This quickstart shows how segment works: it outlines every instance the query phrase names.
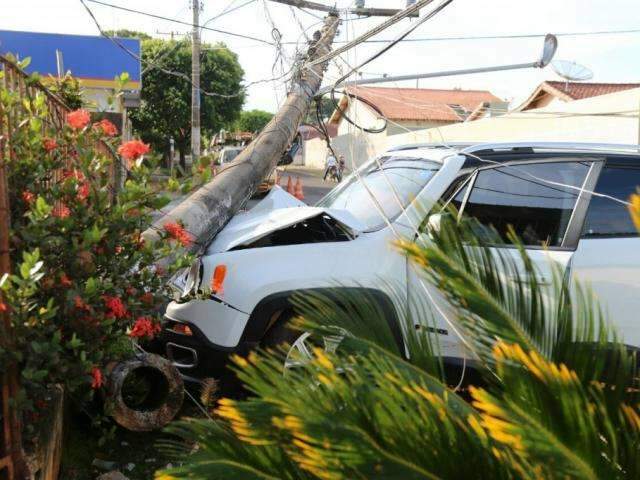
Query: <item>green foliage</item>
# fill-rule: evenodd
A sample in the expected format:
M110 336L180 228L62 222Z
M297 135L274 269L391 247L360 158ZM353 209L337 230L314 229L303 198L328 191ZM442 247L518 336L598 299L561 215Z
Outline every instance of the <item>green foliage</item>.
M119 29L115 30L108 30L104 33L109 36L113 36L123 38L138 38L141 40L150 40L152 37L146 33L138 31L126 29Z
M72 110L82 108L84 104L83 97L83 91L77 78L73 77L69 71L61 78L51 76L49 88L55 94L60 97L63 102Z
M347 289L338 299L309 296L297 298L298 325L323 339L343 336L337 351L316 348L310 361L282 373L286 350L235 357L235 370L253 395L244 400L221 399L214 421L194 420L176 423L169 431L198 445L196 452L188 452L178 444L169 442L166 447L186 463L158 477L164 479L246 478L329 479L376 478L573 478L578 479L639 478L640 417L634 356L625 350L603 319L592 296L585 290L570 291L559 274L550 288L534 281L535 271L523 248L517 249L522 268L516 269L511 259L473 236L477 224L456 223L445 216L426 244L403 243L398 246L431 285L435 285L452 305L451 319L478 363L483 380L464 393L448 383L437 359L437 339L414 322L429 326L428 307L417 309L417 318L400 315L405 342L398 344L382 308L375 298L354 297ZM513 282L503 282L505 274L513 277Z
M232 124L232 130L255 132L261 131L268 122L273 118L273 114L262 110L254 109L255 110L242 111L238 120Z
M176 253L178 260L166 270L167 276L189 260L164 233L156 244L146 244L140 236L151 222L151 212L165 205L167 200L154 191L150 180L153 164L132 165L123 189L115 193L113 187L114 158L104 152L115 151L117 140L89 123L81 129L67 125L59 132L50 127L44 93L38 93L32 98L22 100L17 92L0 88L0 124L12 126L9 134L11 149L4 149L9 188L11 257L13 274L3 277L1 306L10 318L14 335L11 343L0 324L0 370L11 361L17 363L24 397L19 406L28 413L35 412L49 384L64 383L67 392L79 399L91 397L93 388L99 388L98 370L103 370L109 362L131 354L133 345L128 333L138 317L149 317L156 323L161 317L155 306L162 304L168 294L165 277L155 266L160 258Z
M158 68L150 68L145 72L141 95L142 103L140 108L130 113L134 128L146 142L150 142L157 151L169 152L169 137L175 138L176 146L182 156L188 152L190 143L191 103L191 44L186 41L166 41L155 39L145 39L142 43L142 53L143 63L157 65ZM244 94L240 86L244 73L238 62L237 55L225 48L223 44L214 44L215 49L203 49L201 57L201 88L206 91L222 95L218 96L201 95L201 122L203 134L210 135L231 122L235 121L240 113L244 100ZM166 73L167 70L178 72L177 74Z

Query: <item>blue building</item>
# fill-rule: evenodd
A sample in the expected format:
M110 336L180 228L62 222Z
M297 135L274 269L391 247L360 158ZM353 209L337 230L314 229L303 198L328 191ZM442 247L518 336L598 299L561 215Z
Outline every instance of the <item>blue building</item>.
M140 40L136 38L117 38L110 39L100 36L77 35L0 30L0 55L10 53L20 59L30 57L31 62L26 69L30 72L38 72L46 83L48 76L58 76L57 57L56 50L61 53L64 72L69 71L74 77L78 78L85 92L85 99L92 109L101 111L110 110L117 110L118 106L109 106L107 99L113 92L116 87L115 77L125 72L129 74L129 81L125 88L132 91L139 91L141 87L141 66L140 61L141 49Z

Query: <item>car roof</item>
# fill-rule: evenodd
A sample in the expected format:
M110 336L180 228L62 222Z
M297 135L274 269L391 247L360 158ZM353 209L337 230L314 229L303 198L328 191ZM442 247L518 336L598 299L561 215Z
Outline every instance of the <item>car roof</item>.
M520 151L527 149L532 153L545 151L568 152L595 152L625 154L640 154L640 145L632 144L615 144L580 142L502 142L490 143L482 142L478 143L466 142L453 142L448 144L442 143L426 143L406 144L390 148L388 152L430 151L435 150L444 152L477 153Z

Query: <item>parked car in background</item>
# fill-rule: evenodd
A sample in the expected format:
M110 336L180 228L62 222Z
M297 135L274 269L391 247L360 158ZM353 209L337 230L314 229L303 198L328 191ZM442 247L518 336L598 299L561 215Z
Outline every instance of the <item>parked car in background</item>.
M453 146L414 145L395 148L361 166L357 175L348 176L315 206L307 206L277 187L251 211L235 216L206 249L189 270L175 281L181 295L167 307L164 328L156 347L174 361L186 378L195 379L217 375L228 354L300 340L299 335L286 327L292 316L291 297L307 290L330 295L338 289L365 292L378 300L402 342L399 313L429 292L432 330L439 339L446 368L456 369L467 355L445 316L448 307L434 286L424 284L402 254L389 246L397 237L414 241L426 236L422 227L431 219L436 205L453 203L459 212L496 229L502 240L493 247L517 261L522 260L506 234L510 225L521 238L543 285L551 282L553 265L561 267L569 278L589 282L628 345L640 347L637 313L640 309L640 242L625 203L640 183L640 157L635 146L546 143L509 143ZM192 299L192 294L206 287L213 291L207 299ZM401 290L401 305L389 289L389 284Z

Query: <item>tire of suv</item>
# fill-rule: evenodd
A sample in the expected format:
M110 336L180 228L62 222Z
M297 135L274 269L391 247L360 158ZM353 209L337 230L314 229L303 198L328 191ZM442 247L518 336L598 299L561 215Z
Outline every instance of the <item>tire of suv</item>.
M268 330L260 343L263 348L273 348L286 343L290 345L303 333L298 330L293 329L289 326L291 319L295 316L292 310L286 310L281 313L273 326Z

